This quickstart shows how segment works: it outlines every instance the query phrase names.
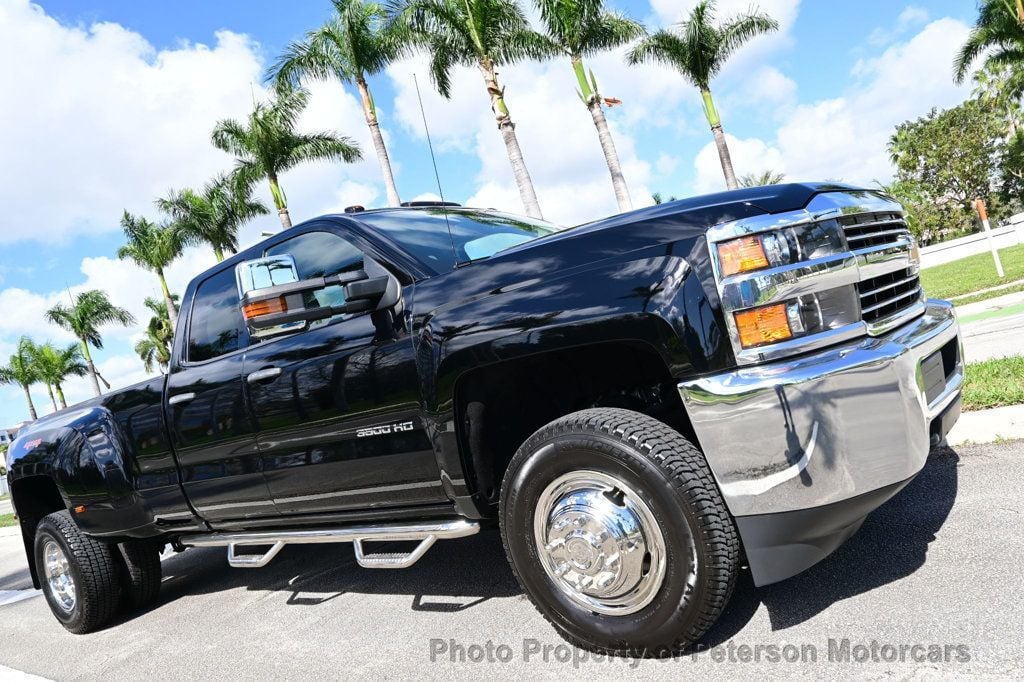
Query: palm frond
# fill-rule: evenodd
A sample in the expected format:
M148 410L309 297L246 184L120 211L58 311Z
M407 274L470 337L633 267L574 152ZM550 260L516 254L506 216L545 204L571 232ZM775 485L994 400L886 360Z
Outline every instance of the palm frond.
M362 153L357 143L350 138L338 135L331 132L320 132L311 134L295 135L291 146L292 150L288 160L288 165L281 168L283 170L302 162L340 160L350 163L362 159Z
M779 26L778 22L767 14L757 13L752 10L748 13L732 19L724 23L719 30L720 37L719 64L723 64L727 57L753 38L778 30Z
M1024 26L1018 19L1013 9L999 0L984 0L980 4L978 18L967 39L955 57L953 66L955 82L959 83L963 82L975 61L989 50L993 50L997 54L1004 51L1018 51L1024 49Z

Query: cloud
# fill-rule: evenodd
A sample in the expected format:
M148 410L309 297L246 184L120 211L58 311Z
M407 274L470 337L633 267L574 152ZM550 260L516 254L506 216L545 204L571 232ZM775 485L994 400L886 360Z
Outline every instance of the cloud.
M738 177L750 173L756 174L766 170L785 171L782 153L758 138L742 139L726 134L733 166ZM725 182L715 142L710 142L698 152L694 162L695 176L694 187L695 193L702 194L726 190Z
M898 16L894 24L875 28L869 35L867 41L870 45L879 46L884 46L903 35L912 29L926 24L931 16L926 8L911 5L904 8Z
M554 60L541 64L530 62L506 65L499 73L521 147L546 218L564 224L574 224L618 212L609 175L591 117L576 95L577 84L568 60ZM396 120L405 132L416 139L424 139L423 123L412 73L418 73L420 91L435 149L475 157L477 169L463 169L462 173L474 173L475 190L470 197L447 197L467 203L522 213L522 206L479 72L469 67L453 71L451 100L439 96L427 78L426 59L420 55L392 64L387 72L396 93L394 107ZM672 70L656 65L624 66L626 48L588 58L586 66L594 71L601 93L624 101L622 106L605 110L635 207L650 203L651 164L639 158L635 145L638 137L655 129L663 131L667 140L682 140L700 121L682 114L679 108L694 108L699 100L697 92Z
M264 68L258 44L246 36L226 30L217 31L212 45L184 42L171 49L158 50L137 33L111 22L67 27L26 0L10 0L0 5L0 61L9 67L0 70L0 89L10 106L0 107L0 147L4 154L4 174L0 183L0 203L6 207L0 222L0 243L27 240L56 242L86 233L117 231L121 209L151 214L153 199L173 187L194 186L231 167L232 159L212 146L208 137L217 119L246 117L254 101L267 95L261 84ZM378 171L358 101L337 84L316 84L314 98L302 124L310 129L336 129L357 139L369 158L354 167L324 164L303 167L281 178L300 218L359 199L364 204L376 199Z
M858 61L851 71L857 82L844 96L797 105L780 125L774 140L766 141L754 138L730 143L737 174L760 171L767 167L784 172L792 180L818 180L833 179L864 184L891 178L892 170L886 149L888 139L896 125L905 120L923 115L932 105L941 108L956 105L969 95L970 86L953 84L950 70L954 53L966 38L969 27L948 17L929 23L907 41L890 46L879 56ZM699 191L723 187L714 183L714 149L710 142L698 155L695 188Z

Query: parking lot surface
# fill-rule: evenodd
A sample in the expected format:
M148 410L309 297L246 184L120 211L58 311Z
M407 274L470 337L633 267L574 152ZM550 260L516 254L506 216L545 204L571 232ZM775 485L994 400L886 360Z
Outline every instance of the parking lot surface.
M21 599L0 606L0 665L50 679L321 679L354 675L396 679L439 679L526 675L536 679L586 675L674 678L692 675L716 678L753 677L900 678L981 673L999 677L1020 676L1019 656L1024 637L1024 575L1019 564L1024 552L1024 441L934 451L924 471L900 494L870 517L862 529L833 556L796 578L756 590L745 573L722 620L704 639L700 653L660 661L598 658L565 644L523 596L506 564L498 534L493 530L468 539L439 542L415 567L402 571L365 570L356 566L350 545L289 546L267 568L252 570L228 568L222 549L192 549L166 558L159 606L86 637L67 634L50 614L43 599L31 591L20 537L13 529L0 529L0 594Z

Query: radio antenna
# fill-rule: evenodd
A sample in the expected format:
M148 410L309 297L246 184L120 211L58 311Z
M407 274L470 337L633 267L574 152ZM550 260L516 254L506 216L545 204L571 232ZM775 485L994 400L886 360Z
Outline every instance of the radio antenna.
M458 267L458 257L454 239L448 218L448 214L435 155L433 148L424 107L418 82L417 74L413 72L413 77L427 141L439 194L442 206L441 207L450 239L453 256L453 268Z

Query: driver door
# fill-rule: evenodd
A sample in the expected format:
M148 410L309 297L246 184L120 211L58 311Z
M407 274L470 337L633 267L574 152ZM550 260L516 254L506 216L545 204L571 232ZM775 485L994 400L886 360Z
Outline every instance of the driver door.
M251 344L246 352L243 372L245 393L256 431L263 472L277 509L283 514L314 513L446 501L434 452L420 417L418 382L411 340L403 328L399 309L341 315L311 322L302 330ZM369 258L339 233L324 228L308 231L266 249L265 256L292 255L300 280L366 269ZM307 307L337 306L344 303L344 288L334 285L308 294Z

